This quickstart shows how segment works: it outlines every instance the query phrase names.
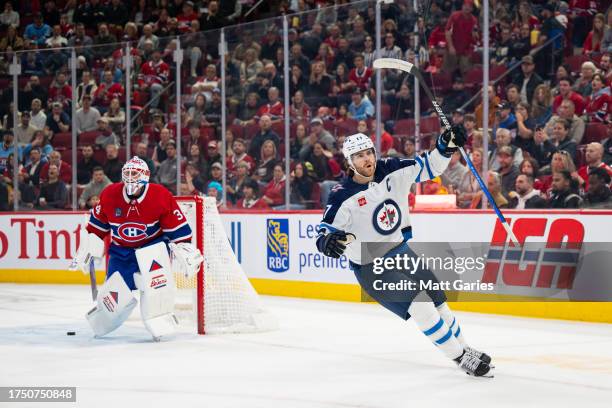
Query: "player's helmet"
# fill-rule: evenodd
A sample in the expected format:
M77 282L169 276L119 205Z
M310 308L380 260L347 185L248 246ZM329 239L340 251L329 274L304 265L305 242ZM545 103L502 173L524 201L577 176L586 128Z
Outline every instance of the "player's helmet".
M348 163L349 167L354 170L354 166L352 162L352 155L353 155L364 150L373 149L375 152L375 147L371 139L366 135L362 133L359 133L348 136L343 143L342 152Z
M127 195L133 195L137 194L140 188L149 182L150 172L146 162L136 156L135 156L123 165L122 172L122 180L125 186Z

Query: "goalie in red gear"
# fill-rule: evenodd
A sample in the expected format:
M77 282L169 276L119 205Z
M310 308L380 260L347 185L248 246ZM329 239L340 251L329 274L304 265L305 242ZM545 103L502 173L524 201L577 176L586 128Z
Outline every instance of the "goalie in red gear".
M87 227L88 234L82 241L76 257L71 265L72 269L80 268L83 272L88 273L92 258L101 258L104 254L103 239L109 234L111 239L106 281L98 294L97 305L86 315L96 336L105 335L120 326L137 304L130 291L138 289L140 293L141 313L145 326L155 339L173 332L177 321L173 314L174 300L174 272L180 271L189 276L197 272L203 259L199 251L191 244L192 230L172 194L161 185L148 183L150 172L146 163L138 157L134 157L122 167L122 182L111 184L102 191L99 204L92 209ZM169 251L173 260L171 266Z
M174 243L190 242L192 234L190 226L171 193L164 187L158 184L148 183L150 172L145 162L136 156L123 165L122 182L110 185L102 191L99 204L91 210L87 231L103 239L110 233L111 241L109 252L108 275L119 271L130 289L135 290L133 274L139 270L134 253L135 249L163 241Z

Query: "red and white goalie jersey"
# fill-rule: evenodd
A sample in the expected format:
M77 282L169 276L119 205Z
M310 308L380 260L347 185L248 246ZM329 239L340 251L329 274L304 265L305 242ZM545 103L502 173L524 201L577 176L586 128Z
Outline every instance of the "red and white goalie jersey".
M125 192L124 183L114 183L105 188L101 194L99 204L92 209L87 229L88 232L96 234L102 239L110 232L112 244L129 248L139 248L155 240L159 240L164 236L171 242L190 242L192 235L192 231L184 215L170 192L159 184L147 184L143 193L137 200L130 200Z

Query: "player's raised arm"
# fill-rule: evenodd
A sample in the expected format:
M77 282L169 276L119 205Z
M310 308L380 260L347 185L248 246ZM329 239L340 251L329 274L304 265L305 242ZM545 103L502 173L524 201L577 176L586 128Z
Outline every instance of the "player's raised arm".
M446 169L453 153L465 144L466 138L465 129L461 126L455 126L450 130L446 130L437 137L435 148L430 151L425 152L418 155L413 159L387 159L394 162L387 164L391 167L388 171L394 171L394 166L397 169L402 168L402 173L409 182L420 182L433 179L443 173Z

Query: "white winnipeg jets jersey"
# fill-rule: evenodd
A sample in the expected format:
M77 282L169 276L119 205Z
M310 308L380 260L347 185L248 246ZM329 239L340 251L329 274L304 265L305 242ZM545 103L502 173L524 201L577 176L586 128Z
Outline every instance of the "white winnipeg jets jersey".
M319 227L319 235L339 230L355 234L356 240L347 246L345 254L351 262L361 265L361 242L395 242L399 243L408 239L412 236L408 199L410 188L413 183L432 179L444 172L450 160L436 149L411 159L387 158L378 160L373 181L367 184L359 184L348 178L333 188Z

